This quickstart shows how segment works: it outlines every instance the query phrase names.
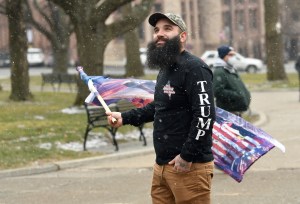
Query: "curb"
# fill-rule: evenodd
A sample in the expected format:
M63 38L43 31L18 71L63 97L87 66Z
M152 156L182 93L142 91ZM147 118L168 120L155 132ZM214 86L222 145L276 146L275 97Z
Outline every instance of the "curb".
M261 127L262 126L268 122L268 119L265 113L263 112L257 112L257 113L259 116L259 120L253 123L253 125L257 127Z
M74 160L63 161L54 163L49 163L44 165L38 166L27 167L15 169L11 169L5 170L0 171L0 178L24 176L53 172L61 170L66 169L74 168L86 165L93 164L97 162L109 161L116 160L120 160L124 158L130 158L132 157L145 155L149 154L154 153L154 151L153 147L146 147L143 149L138 150L123 152L118 152L111 154L94 157L87 158Z
M115 160L120 160L124 158L128 158L132 157L145 155L149 154L154 153L154 151L153 146L149 147L146 147L142 149L123 152L116 152L111 154L94 157L91 157L82 159L63 161L52 163L47 164L39 166L35 166L15 169L2 170L2 172L0 169L0 178L24 176L53 172L66 169L74 168L99 162ZM255 126L259 127L265 124L268 120L266 115L262 112L256 112L259 116L259 120L252 124Z

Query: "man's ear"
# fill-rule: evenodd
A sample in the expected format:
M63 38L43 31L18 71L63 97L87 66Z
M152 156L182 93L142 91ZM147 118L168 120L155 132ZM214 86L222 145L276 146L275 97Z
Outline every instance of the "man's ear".
M182 43L186 42L187 36L187 32L185 31L181 33L180 34L180 40Z

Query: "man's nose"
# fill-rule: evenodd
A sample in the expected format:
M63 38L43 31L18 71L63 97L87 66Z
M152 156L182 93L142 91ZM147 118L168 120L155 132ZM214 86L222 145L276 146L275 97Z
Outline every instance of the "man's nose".
M157 30L156 36L159 38L164 36L164 31L163 30L159 30L158 32Z

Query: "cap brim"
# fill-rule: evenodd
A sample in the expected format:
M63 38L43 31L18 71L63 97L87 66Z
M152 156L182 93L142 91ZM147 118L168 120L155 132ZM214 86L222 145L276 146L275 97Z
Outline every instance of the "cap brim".
M169 19L167 16L161 13L155 13L151 15L148 20L149 24L154 27L156 26L156 24L160 19L165 18Z

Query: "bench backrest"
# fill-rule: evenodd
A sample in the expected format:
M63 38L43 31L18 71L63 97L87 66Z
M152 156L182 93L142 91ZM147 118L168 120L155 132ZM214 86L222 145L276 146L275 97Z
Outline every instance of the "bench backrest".
M121 100L117 102L116 110L119 112L123 112L126 111L137 108L130 102L126 100Z
M87 116L88 124L89 124L95 127L103 127L108 126L106 113L105 109L101 106L97 106L85 104L85 108L87 112ZM109 106L111 110L112 111L116 111L115 106L114 104L113 104Z
M58 73L43 73L41 74L42 76L42 81L45 83L60 83L60 77Z
M62 73L61 75L60 73L60 77L61 83L76 83L77 79L77 75L73 74Z

